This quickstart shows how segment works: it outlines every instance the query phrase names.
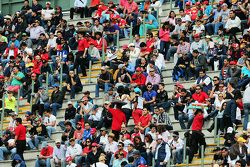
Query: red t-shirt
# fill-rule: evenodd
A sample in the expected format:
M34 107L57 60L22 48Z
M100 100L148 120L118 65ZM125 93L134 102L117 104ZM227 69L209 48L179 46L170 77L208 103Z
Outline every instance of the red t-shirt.
M127 25L126 24L126 20L122 19L120 19L120 22L119 20L118 25L119 27Z
M121 127L122 123L126 123L126 119L125 115L121 110L117 109L109 108L108 110L112 115L113 119L112 117L112 124L111 129L116 131L120 131L121 129Z
M26 140L26 128L21 124L19 125L15 128L15 135L17 136L17 140Z
M200 92L200 94L194 93L192 96L192 97L194 100L199 102L200 103L205 103L206 99L208 99L208 95L204 92Z
M53 155L53 147L51 146L47 146L47 148L42 148L40 154L44 156L49 156Z
M74 134L74 138L77 139L82 139L82 134L83 136L84 130L82 129L80 130L75 130Z
M138 74L133 74L132 77L132 81L133 79L132 83L135 83L139 86L145 85L146 79L146 77L142 74L136 75Z
M84 37L82 40L81 38L78 42L78 51L85 51L85 48L88 48L88 43L86 39Z
M192 130L199 131L203 130L202 129L203 123L203 118L204 120L203 114L198 114L194 117L192 125Z
M149 114L145 115L147 116L142 115L140 118L140 122L139 120L140 124L141 122L140 126L144 127L148 125L148 123L152 120L152 116Z

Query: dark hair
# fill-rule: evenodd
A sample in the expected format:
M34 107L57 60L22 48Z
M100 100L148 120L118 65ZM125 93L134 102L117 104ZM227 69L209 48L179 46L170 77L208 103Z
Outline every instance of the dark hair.
M176 15L174 11L170 11L169 14L169 18L171 18L171 13L174 13L176 17Z
M151 32L147 32L147 33L151 39L153 37L153 33Z
M202 69L198 72L201 72L206 73L206 70L204 69Z
M122 142L117 143L123 146L121 147L124 147L124 143Z
M148 138L148 142L151 143L152 143L153 139L151 135L150 134L146 134L145 137L146 138L147 137Z
M20 46L23 47L21 46L26 46L28 45L24 42L22 42Z
M186 92L188 91L184 88L182 88L180 92L188 93Z
M166 85L162 82L161 82L158 84L164 87Z
M147 46L145 42L141 42L140 45L140 47L146 47Z
M130 163L134 162L134 157L133 156L129 156L128 159L129 164Z
M66 121L64 125L67 126L68 125L72 127L72 123L68 121Z
M150 86L151 85L152 87L152 83L150 82L148 82L146 86Z
M20 123L21 124L22 124L22 120L19 116L17 119L16 117L16 122Z

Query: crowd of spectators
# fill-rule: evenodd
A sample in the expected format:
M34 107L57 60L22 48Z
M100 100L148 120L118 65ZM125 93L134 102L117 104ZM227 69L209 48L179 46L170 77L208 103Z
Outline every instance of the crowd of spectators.
M212 5L206 0L197 2L176 0L173 5L179 9L174 11L164 10L165 1L157 0L146 0L138 4L133 0L121 0L118 5L111 1L106 4L97 0L91 0L89 7L87 0L75 0L74 7L70 9L70 21L65 20L60 6L53 7L49 1L43 7L37 0L33 0L31 7L28 0L24 0L23 7L13 15L0 16L0 95L4 109L4 115L11 119L0 141L0 162L8 158L12 160L12 166L25 166L24 150L40 150L35 163L35 167L44 166L76 167L74 166L121 167L153 166L164 167L169 163L178 164L183 163L183 154L189 155L189 163L196 154L199 158L207 145L205 135L213 131L216 135L224 137L223 147L214 149L213 166L250 166L250 125L248 121L250 106L249 96L250 92L250 4L249 0L215 1ZM87 76L87 70L95 63L101 63L101 72L94 87L94 96L91 90L84 90L84 84L81 79ZM24 118L20 118L19 103L27 100L26 106L32 105L30 111L25 111ZM174 89L171 93L166 91L171 83L163 74L171 70ZM131 35L134 41L119 47L119 39L128 40ZM73 24L72 20L76 13L86 20ZM186 80L193 85L189 88L180 82ZM174 62L174 68L169 70L168 66L170 59ZM180 125L180 131L173 124L176 120ZM80 99L79 92L84 92ZM244 130L239 130L242 123ZM52 92L46 91L47 86ZM51 144L55 140L55 147ZM66 103L67 107L62 106Z

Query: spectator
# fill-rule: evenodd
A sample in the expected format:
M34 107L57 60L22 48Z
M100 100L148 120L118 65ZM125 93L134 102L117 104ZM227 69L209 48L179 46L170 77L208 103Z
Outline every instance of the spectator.
M153 85L153 89L156 90L158 90L160 81L161 81L160 75L156 73L155 74L155 69L150 69L149 71L149 75L147 76L145 84L148 85L146 84L151 83Z
M184 145L184 141L179 137L179 132L175 131L174 130L172 137L173 137L172 141L170 141L169 145L170 145L173 157L174 163L175 164L180 164L182 163L181 150L183 150Z
M110 72L107 71L106 67L103 66L101 69L101 74L98 79L98 83L96 85L96 95L94 96L99 97L99 88L105 89L104 90L105 94L108 90L110 86L111 87L113 83L113 78Z
M237 143L233 144L230 148L229 155L231 161L229 161L229 164L233 165L236 164L237 160L239 159L244 161L246 160L242 159L247 155L247 147L245 145L246 141L243 137L240 137L237 139ZM244 163L245 164L247 162L244 162Z
M89 14L88 13L87 1L86 0L80 1L82 0L75 0L74 4L74 8L71 8L70 11L70 19L73 19L74 12L76 13L80 13L80 17L83 18L85 16L86 18Z
M234 35L238 32L240 31L241 27L241 21L238 16L235 15L235 11L231 10L229 13L229 17L228 20L227 20L225 25L226 33Z
M151 112L153 112L154 104L155 106L156 95L157 95L156 91L153 90L153 86L152 83L148 82L146 86L147 86L147 91L143 93L144 102L143 102L145 107Z
M37 110L39 112L37 113L41 116L43 116L44 108L45 110L44 106L49 102L49 98L43 87L39 87L39 89L37 93L35 95L35 101L33 105L32 106L32 112L35 113L36 113Z
M141 36L145 35L145 34L148 30L152 30L153 29L158 28L158 23L156 19L153 15L148 13L148 11L144 11L142 12L141 10L141 14L140 12L141 17L145 18L145 30L142 24L140 27L140 34Z
M78 165L80 165L81 156L82 148L80 145L75 143L75 139L73 138L72 138L68 141L70 142L70 146L67 147L66 153L66 157L67 157L69 157L70 156L74 162ZM66 159L67 162L67 158Z
M167 143L164 142L162 137L163 136L159 135L157 137L157 143L155 155L155 160L156 166L163 166L167 164L167 163L170 159L171 154L170 149L170 148Z
M0 148L0 161L4 161L5 158L4 157L9 154L11 155L11 158L14 158L14 156L16 153L16 149L13 137L11 134L11 131L8 131L8 130L4 132L3 136L0 141L1 145L2 144Z
M36 20L34 21L36 22L32 23L28 28L27 26L26 32L29 33L30 33L30 39L31 39L33 44L37 44L38 42L38 40L41 34L45 34L45 31L43 27L41 26L40 25L40 21Z
M63 133L61 138L63 142L69 143L68 142L69 140L74 137L74 128L72 126L71 122L65 122L64 126L65 124L65 129Z
M23 154L26 147L26 129L22 124L22 119L20 118L16 118L16 127L14 133L15 131L15 135L14 142L16 146L16 154L18 154L24 162L24 159Z
M93 108L93 104L90 102L89 102L87 97L85 95L80 102L80 104L77 109L77 113L75 119L76 122L82 121L80 120L83 118L85 122L87 121L91 114L91 112Z
M39 156L38 157L37 161L36 159L35 167L40 167L38 166L45 165L47 167L51 166L50 160L53 158L53 147L49 145L48 144L46 141L42 143L42 148Z
M54 90L53 90L50 100L49 107L47 103L45 106L45 109L47 109L51 108L52 110L53 115L56 116L57 114L57 110L62 107L63 99L63 94L59 89L59 84L54 84L53 87Z
M86 159L87 165L88 166L89 166L93 165L98 162L99 157L100 159L101 153L102 153L98 147L98 144L96 143L92 143L91 147L91 151L87 156L87 161Z
M55 142L56 146L53 149L53 158L51 158L51 162L50 163L52 167L56 165L61 165L62 167L65 166L65 157L66 149L65 145L62 145L60 140L56 140Z
M192 96L193 100L199 103L206 103L206 100L209 98L207 94L201 90L201 86L197 85L199 86L196 86L196 91Z
M44 141L47 136L47 131L46 127L42 122L42 118L36 118L36 126L33 126L29 132L32 136L31 137L32 140L30 141L33 143L29 143L28 141L29 146L34 146L30 148L34 150L37 149L38 149L38 145L39 143Z
M45 117L43 121L45 126L46 126L47 131L48 135L48 136L51 140L51 136L52 132L55 132L56 130L56 118L52 113L51 115L51 111L47 110L45 110L44 113Z

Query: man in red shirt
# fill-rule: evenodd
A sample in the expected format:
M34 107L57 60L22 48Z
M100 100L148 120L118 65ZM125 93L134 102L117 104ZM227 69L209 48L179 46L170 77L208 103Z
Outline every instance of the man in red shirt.
M206 140L205 142L204 134L202 132L202 128L204 120L204 116L203 111L205 109L196 109L194 115L194 117L192 125L191 145L190 147L192 155L193 154L197 154L198 150L199 147L200 149L203 144L205 150L206 145ZM201 152L198 153L201 154Z
M203 92L201 88L201 86L197 85L196 87L196 91L192 96L193 99L199 103L205 103L208 98L209 98L207 94L208 93Z
M16 118L16 127L14 133L15 131L15 137L16 149L16 153L20 155L19 156L23 159L21 160L24 160L23 154L26 147L26 129L22 124L22 119L20 118Z
M141 89L142 91L142 89L145 90L145 86L146 78L144 74L142 73L142 69L139 67L137 67L135 72L136 73L132 75L132 82L134 85L135 83L137 87L138 85Z
M87 76L86 71L86 67L88 64L88 59L89 55L88 57L87 52L89 46L88 42L84 36L84 33L82 32L80 32L76 35L78 35L78 41L77 39L78 45L78 52L76 54L76 58L75 62L74 67L77 71L77 75L78 73L78 67L80 66L82 73L83 76Z
M124 15L132 13L137 14L138 14L138 6L136 2L133 1L135 0L128 0L124 9L123 15L124 13Z
M38 157L37 161L36 159L35 167L46 166L46 167L50 167L51 165L50 160L53 156L53 147L48 145L47 141L44 141L42 144L42 148L39 156Z
M118 149L115 153L114 156L115 158L117 154L118 156L118 153L122 152L124 155L125 158L127 155L127 153L124 149L124 143L123 142L119 142L118 145Z
M148 131L149 133L150 129L149 127L152 119L152 117L147 108L144 108L143 110L143 114L140 118L138 126L139 126L139 128L142 132L143 133L147 134Z
M126 125L126 117L122 110L121 109L123 104L118 101L117 102L113 102L113 104L116 104L116 108L110 108L110 105L112 104L104 104L104 106L112 115L112 126L111 124L112 133L115 134L115 138L113 138L117 141L119 138L119 134L121 130L121 126L124 122Z

